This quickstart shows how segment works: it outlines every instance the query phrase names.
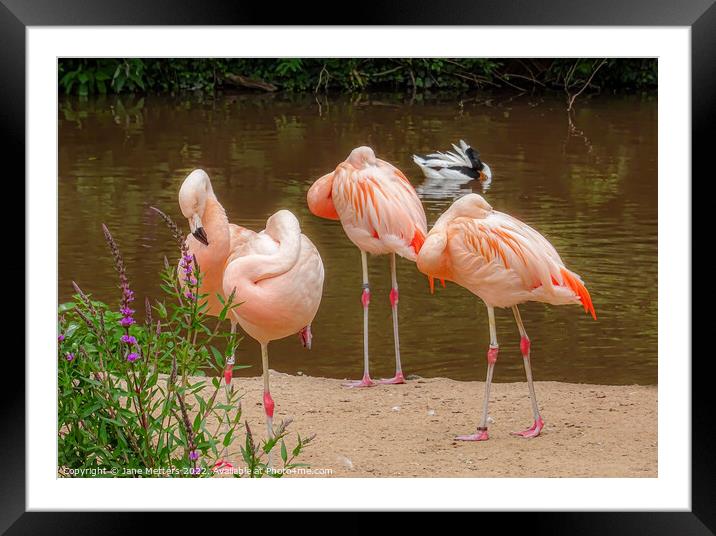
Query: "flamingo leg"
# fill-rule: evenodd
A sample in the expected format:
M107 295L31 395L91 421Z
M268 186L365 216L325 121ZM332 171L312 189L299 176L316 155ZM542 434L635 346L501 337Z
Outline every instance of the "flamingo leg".
M376 383L383 384L402 384L406 382L402 371L400 356L399 329L398 328L398 306L399 296L396 269L396 258L395 253L391 253L390 259L392 286L390 294L390 298L392 313L395 351L396 370L394 378L380 380Z
M488 314L490 338L490 345L487 354L487 360L488 362L482 418L475 434L457 436L455 439L463 441L484 441L490 439L487 431L488 409L491 385L493 377L494 367L497 359L499 347L496 335L496 327L493 307L488 305Z
M371 387L377 384L370 378L369 369L368 329L368 312L371 294L368 279L367 254L365 251L361 251L363 276L363 280L361 301L364 313L364 320L363 324L364 332L364 368L363 379L356 381L351 381L343 385L347 387Z
M227 404L230 397L231 385L233 366L235 363L235 346L232 350L232 355L227 358L224 370L224 378L225 382L224 387ZM225 458L227 455L228 447L224 445L220 456L214 466L215 469L234 467ZM226 420L226 434L228 434L230 429L230 418L227 411L225 412ZM233 318L230 318L231 326L231 334L234 335L236 331L236 322Z
M544 426L544 422L539 412L533 381L530 360L530 349L531 345L525 329L517 305L512 307L514 315L521 337L520 345L528 384L533 413L534 421L533 425L529 428L520 432L513 432L513 435L517 435L526 438L530 438L537 437L540 433Z
M227 358L224 370L225 387L228 395L228 388L231 383L232 378L233 374L233 366L235 363L235 344L232 348L232 355ZM235 335L237 322L232 316L230 319L231 324L231 328L232 342L233 344L233 336Z
M263 403L267 421L267 426L268 438L271 439L274 437L273 425L274 403L270 393L269 382L269 372L268 349L267 343L262 343L261 346L262 360L263 376L264 384Z

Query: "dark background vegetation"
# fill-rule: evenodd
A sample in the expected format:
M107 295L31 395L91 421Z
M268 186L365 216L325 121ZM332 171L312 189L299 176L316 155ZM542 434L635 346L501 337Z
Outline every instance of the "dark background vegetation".
M384 59L356 58L343 59L297 58L269 59L190 59L133 58L91 59L59 59L58 72L59 91L66 94L147 93L223 90L240 88L257 91L281 91L294 92L387 90L413 92L429 90L467 91L473 89L506 89L514 91L559 91L572 95L586 88L590 93L621 93L654 92L657 86L657 59L604 59L600 58L532 59L470 59L432 58Z

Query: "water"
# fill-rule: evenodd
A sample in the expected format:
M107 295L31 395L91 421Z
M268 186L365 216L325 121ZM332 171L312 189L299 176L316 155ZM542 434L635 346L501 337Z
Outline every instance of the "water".
M325 294L315 322L313 351L303 351L296 336L270 344L271 367L284 372L342 378L360 376L362 369L361 253L347 240L339 223L315 218L307 209L304 196L312 180L333 169L355 146L367 144L404 171L416 187L425 181L410 155L446 149L462 138L475 146L492 169L494 181L484 196L497 210L508 212L536 228L552 242L570 269L582 275L590 291L599 317L595 323L580 307L529 303L520 307L531 340L535 379L608 384L656 384L657 375L657 99L601 97L578 102L571 136L562 98L477 96L469 98L447 97L413 102L400 96L377 96L361 99L236 95L210 99L157 97L60 101L59 119L59 301L69 300L72 280L99 299L116 304L118 297L116 278L100 225L106 223L121 246L137 296L161 297L158 274L165 256L177 257L166 227L148 207L158 206L187 228L177 205L177 191L185 175L197 166L206 169L231 221L259 231L269 215L282 208L292 210L320 251L326 268ZM452 284L430 296L427 281L408 260L398 260L402 360L405 373L468 380L485 378L488 336L486 308L468 291ZM372 376L392 376L394 360L389 298L389 258L372 256L368 261L373 294L370 323ZM501 348L494 381L524 380L517 328L509 310L497 310L498 337ZM475 183L442 194L428 189L422 196L430 226L449 205L453 196L482 189ZM247 338L237 360L253 367L242 372L253 375L261 373L259 345Z

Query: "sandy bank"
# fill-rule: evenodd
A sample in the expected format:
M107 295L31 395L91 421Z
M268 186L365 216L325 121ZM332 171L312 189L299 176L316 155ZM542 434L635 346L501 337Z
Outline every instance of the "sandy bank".
M415 379L404 385L356 389L341 387L341 380L289 375L271 371L271 388L276 404L276 422L285 417L294 417L290 430L303 436L318 434L299 461L310 464L313 469L332 470L332 477L497 477L657 477L657 388L653 386L607 386L536 381L536 389L546 426L539 438L527 439L511 436L508 432L527 428L532 422L527 383L495 383L492 388L490 414L494 422L489 426L490 440L486 442L456 442L453 435L473 432L481 411L484 383L455 381L443 378ZM235 385L244 392L243 412L258 437L265 438L264 412L261 403L262 379L256 378L234 378ZM241 456L235 453L229 456L232 462L239 462Z

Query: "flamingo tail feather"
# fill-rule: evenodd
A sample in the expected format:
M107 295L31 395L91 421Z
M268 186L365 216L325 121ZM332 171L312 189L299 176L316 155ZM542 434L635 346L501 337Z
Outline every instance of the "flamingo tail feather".
M575 274L566 269L562 268L561 272L565 285L572 289L578 296L585 310L585 312L590 313L594 320L598 319L588 290Z

